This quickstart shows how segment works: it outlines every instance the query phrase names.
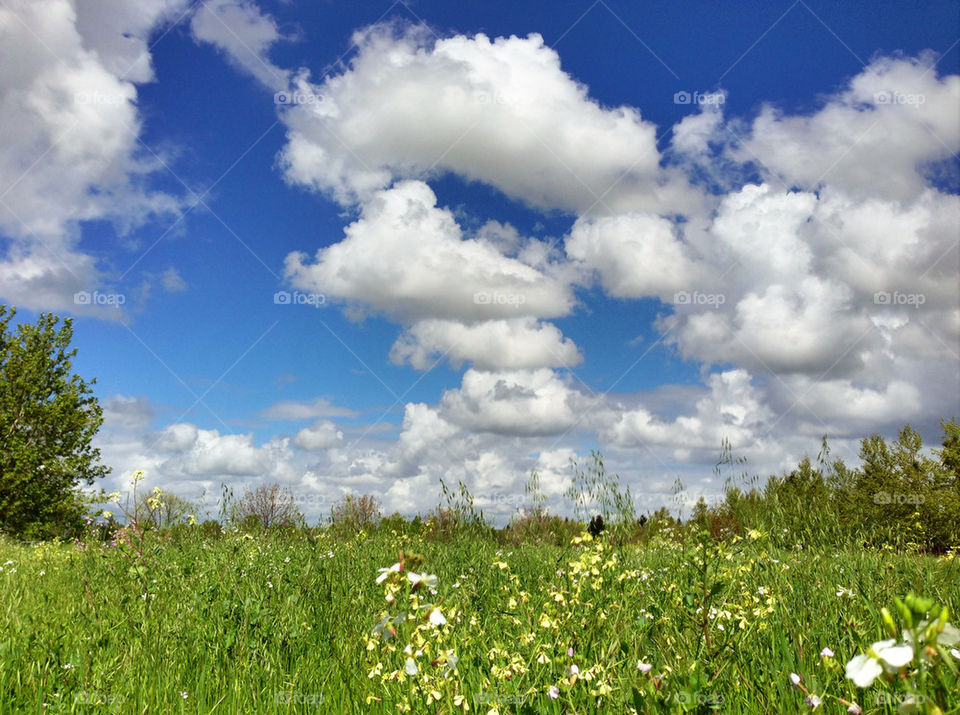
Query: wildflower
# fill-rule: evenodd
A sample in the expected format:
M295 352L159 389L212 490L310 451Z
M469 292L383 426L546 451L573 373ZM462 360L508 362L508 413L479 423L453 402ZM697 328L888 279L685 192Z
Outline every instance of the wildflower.
M418 673L418 669L417 665L415 661L412 657L407 657L405 664L405 671L407 675L412 676L416 675Z
M108 520L113 518L114 514L111 511L106 510L102 511L102 513L103 518Z
M948 652L955 658L959 660L960 660L960 650L956 649L957 648L953 648Z
M810 694L804 701L810 708L812 711L818 707L822 704L822 700L816 695Z
M430 622L435 626L441 626L446 624L447 620L438 607L435 607L431 609L428 617Z
M878 676L886 669L894 673L913 659L913 650L911 646L906 644L895 645L895 638L874 643L866 654L858 655L846 664L846 677L851 680L859 687L864 688L869 687Z
M567 652L567 656L572 658L574 654L574 649L571 647L569 647Z
M548 689L547 694L548 698L554 700L558 699L560 692L558 686L552 686Z
M400 563L396 563L391 566L387 568L380 568L379 571L380 573L376 580L377 583L381 583L388 577L390 573L394 572L399 573L402 568Z
M855 702L851 702L846 711L851 715L861 715L862 711L861 707Z
M425 585L430 589L435 589L438 584L438 580L435 575L419 574L412 572L408 572L408 579L411 583L414 590L418 589L421 585Z
M646 674L650 672L652 668L652 664L642 663L644 662L637 662L637 668L641 673Z
M820 653L821 658L833 658L836 654L828 647L824 647Z
M851 598L855 597L853 591L844 587L838 585L836 595L838 597L848 596L847 597Z
M185 691L180 691L179 693L181 697L185 700L189 699L188 698L188 693Z
M798 674L794 673L790 673L789 678L792 685L795 689L800 689L801 678Z

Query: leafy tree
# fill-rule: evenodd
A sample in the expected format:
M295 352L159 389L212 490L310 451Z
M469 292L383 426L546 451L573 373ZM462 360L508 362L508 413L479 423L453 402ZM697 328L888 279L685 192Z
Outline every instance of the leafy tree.
M36 324L20 323L15 334L7 327L17 311L0 304L0 530L25 538L43 538L74 533L80 529L86 506L77 486L83 481L90 485L110 471L99 463L101 453L90 444L102 422L102 411L91 389L96 380L87 382L72 372L72 361L77 349L69 350L73 332L71 319L62 321L52 314L42 314Z

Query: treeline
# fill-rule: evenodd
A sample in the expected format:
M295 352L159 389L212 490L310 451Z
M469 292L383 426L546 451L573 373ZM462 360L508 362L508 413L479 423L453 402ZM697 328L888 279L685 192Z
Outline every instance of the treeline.
M769 534L770 539L782 546L823 545L885 547L924 553L942 553L960 545L960 428L954 419L942 422L941 446L926 455L920 435L908 425L901 429L896 440L889 443L877 434L861 440L859 455L862 464L856 468L848 468L841 459L830 461L826 441L816 463L805 457L791 473L773 477L762 487L745 490L730 485L722 502L712 507L701 501L695 509L692 522L717 537L753 528Z

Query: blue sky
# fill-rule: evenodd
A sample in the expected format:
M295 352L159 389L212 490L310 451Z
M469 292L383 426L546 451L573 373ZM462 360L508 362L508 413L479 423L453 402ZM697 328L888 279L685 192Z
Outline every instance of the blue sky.
M188 497L279 480L315 519L346 491L374 493L388 511L422 512L436 505L440 479L463 482L502 520L519 501L530 469L539 470L553 510L563 513L570 461L597 447L637 494L640 511L674 503L671 484L681 476L688 501L723 490L711 471L724 437L763 476L786 469L828 435L838 455L855 462L858 437L914 424L935 440L939 418L958 414L960 331L958 162L960 138L959 18L955 3L741 2L735 12L714 3L511 3L337 2L3 0L0 14L0 297L29 321L45 310L75 317L76 370L93 378L107 417L97 441L113 473L104 486L121 488L137 468L150 482Z

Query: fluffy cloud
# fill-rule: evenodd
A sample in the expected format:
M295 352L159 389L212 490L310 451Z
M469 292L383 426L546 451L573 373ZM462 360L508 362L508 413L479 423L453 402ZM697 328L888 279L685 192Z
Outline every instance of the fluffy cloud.
M474 367L483 370L510 369L527 369L545 367L568 367L578 364L582 358L573 342L563 337L559 329L548 323L544 324L532 318L520 318L509 320L496 320L465 324L453 321L433 320L420 321L411 326L392 347L390 356L393 361L399 363L407 362L417 369L427 369L444 356L455 366L470 360Z
M146 39L157 24L174 17L184 2L155 0L134 6L117 1L100 3L77 0L17 0L0 8L0 144L4 148L0 156L0 236L10 239L0 263L0 296L29 308L77 310L72 297L76 291L97 289L102 277L93 259L77 248L79 222L95 219L115 219L122 229L157 214L177 211L180 201L145 187L145 178L155 167L140 156L136 83L150 81L153 76Z
M566 255L584 263L586 267L597 272L606 291L615 297L658 297L664 300L671 300L674 293L694 285L702 285L706 279L687 245L676 237L676 230L671 221L654 215L638 214L623 214L604 217L581 217L574 225L565 243Z
M561 70L559 56L537 35L490 39L483 34L436 39L423 28L371 27L353 37L358 50L348 69L316 86L302 72L295 81L302 96L322 97L322 101L293 106L284 115L289 138L281 159L288 181L331 193L343 204L363 203L395 178L416 177L431 171L451 171L471 180L482 181L535 206L581 212L588 210L680 210L697 204L681 173L661 170L654 125L644 121L635 107L604 108L587 96L587 89Z
M289 73L273 64L269 58L270 47L282 37L273 18L262 13L256 5L245 0L210 0L199 4L191 22L191 31L197 40L210 43L217 47L236 65L253 76L264 85L278 91L286 89L289 83Z
M679 416L672 420L657 417L645 408L623 410L609 427L602 431L603 439L617 446L646 447L665 446L675 448L674 457L689 458L689 449L717 450L723 439L728 439L733 446L738 448L751 445L773 414L765 405L763 397L751 383L750 374L744 370L732 370L711 375L708 379L709 394L697 400L693 414Z
M427 318L475 320L524 316L556 316L568 313L573 301L569 287L543 270L506 256L482 239L465 239L450 210L437 208L434 192L423 181L405 181L378 194L363 206L361 218L347 227L344 240L318 251L312 264L303 253L291 253L286 260L286 278L297 288L321 292L327 297L353 302L402 321Z
M339 445L343 440L343 434L330 420L319 420L310 426L299 431L293 439L293 444L300 449L308 451L324 450Z
M874 61L852 80L846 89L827 99L825 106L812 115L788 116L768 105L753 122L736 157L743 161L757 161L768 175L777 177L786 184L812 190L825 183L854 198L910 201L917 198L927 187L926 175L930 164L956 155L960 148L960 125L956 120L956 109L960 102L960 75L938 78L932 55L914 59L883 57Z
M449 421L471 431L518 435L542 435L561 434L575 427L583 410L590 406L590 399L569 386L551 369L486 372L472 369L464 373L461 388L445 392L440 402L440 414Z

